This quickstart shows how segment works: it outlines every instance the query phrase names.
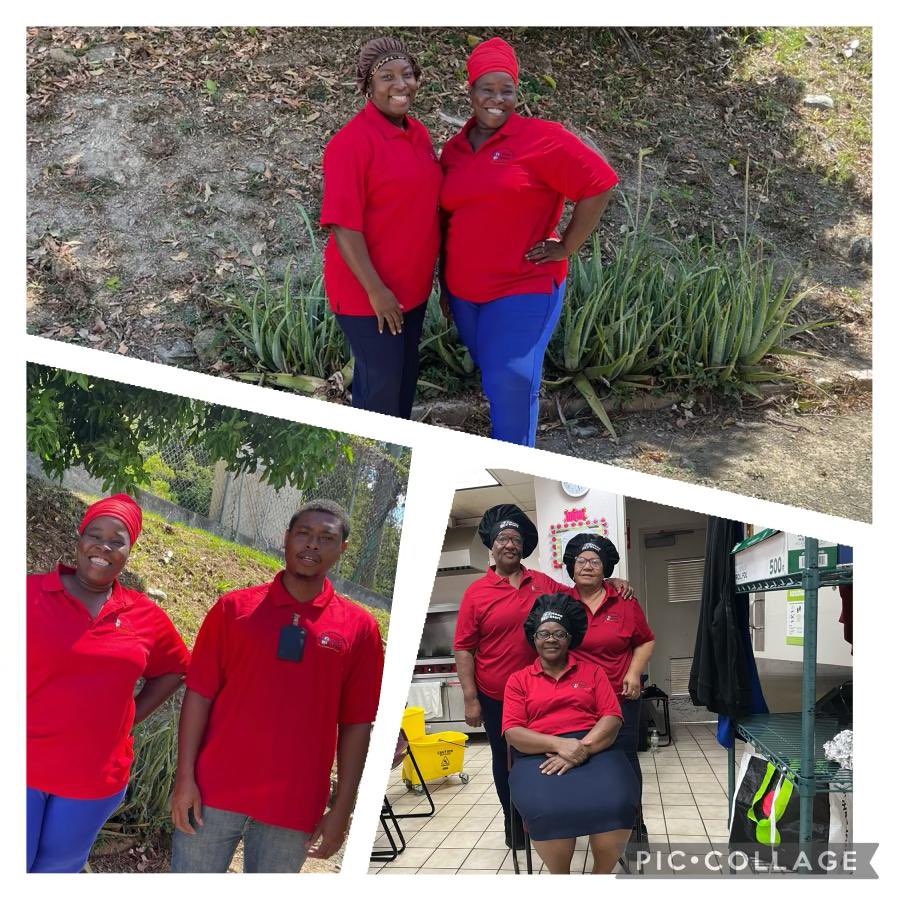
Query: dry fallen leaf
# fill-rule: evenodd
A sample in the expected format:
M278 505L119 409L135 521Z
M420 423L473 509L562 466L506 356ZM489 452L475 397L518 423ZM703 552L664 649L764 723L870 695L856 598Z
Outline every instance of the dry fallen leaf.
M169 258L173 261L183 261L187 259L189 255L187 251L182 251L177 254Z

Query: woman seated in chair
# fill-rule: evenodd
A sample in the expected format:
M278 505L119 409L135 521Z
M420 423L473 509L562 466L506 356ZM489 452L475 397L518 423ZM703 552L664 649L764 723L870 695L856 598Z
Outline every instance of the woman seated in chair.
M612 748L622 723L620 705L602 668L569 655L583 639L588 624L584 604L564 593L539 595L524 624L527 639L535 646L538 656L534 663L512 674L506 685L503 710L503 732L512 749L513 762L509 778L512 801L521 815L536 850L552 874L568 874L578 836L588 835L593 858L593 874L611 873L632 830L639 799L637 778L623 751Z

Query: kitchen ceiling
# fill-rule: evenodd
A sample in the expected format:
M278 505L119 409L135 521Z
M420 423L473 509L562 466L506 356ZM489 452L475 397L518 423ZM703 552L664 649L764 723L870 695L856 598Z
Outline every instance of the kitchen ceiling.
M484 470L484 485L469 487L456 491L451 510L451 522L453 526L477 525L486 509L501 503L509 503L516 504L527 513L535 513L534 483L535 477L531 475L504 469ZM468 478L466 484L477 484L478 478Z

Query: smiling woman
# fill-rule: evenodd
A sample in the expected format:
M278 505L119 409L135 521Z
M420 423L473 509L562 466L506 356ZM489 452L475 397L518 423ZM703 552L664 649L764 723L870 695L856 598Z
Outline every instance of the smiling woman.
M533 447L537 430L538 399L544 354L562 310L568 257L577 251L598 224L618 177L604 159L559 124L515 113L519 66L513 47L498 37L477 44L467 62L469 93L473 116L443 148L441 202L445 232L441 268L442 308L454 318L461 339L482 372L482 386L489 402L493 437ZM561 236L557 230L565 199L575 201L572 219Z
M538 653L535 662L511 675L505 688L502 727L507 742L512 747L513 764L508 778L512 801L522 815L537 851L552 874L569 873L577 836L588 835L593 858L593 874L610 873L629 836L639 800L639 786L623 751L614 745L622 723L621 709L608 679L600 667L576 658L570 651L580 645L588 628L587 610L579 600L565 593L538 596L523 625L526 636Z
M130 496L120 493L89 506L79 526L75 569L60 563L55 571L27 577L27 871L32 872L77 872L82 869L99 830L124 797L133 758L131 726L147 717L176 690L188 665L189 653L167 614L144 594L123 587L117 580L141 531L142 510ZM145 682L136 697L133 690L141 677Z
M332 230L325 252L325 284L330 306L347 338L354 357L352 396L354 407L410 418L419 366L419 342L438 253L439 233L437 204L441 172L427 129L408 115L421 72L415 59L398 39L384 37L368 42L360 51L356 83L368 102L328 143L323 158L324 183L320 223Z

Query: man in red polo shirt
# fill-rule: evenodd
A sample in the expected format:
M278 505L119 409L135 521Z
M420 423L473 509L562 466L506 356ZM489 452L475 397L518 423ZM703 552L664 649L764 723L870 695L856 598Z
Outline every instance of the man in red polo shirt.
M383 663L382 642L373 616L336 593L326 574L346 549L350 521L341 506L319 499L303 505L292 518L285 534L285 568L272 582L227 593L209 610L198 635L187 677L179 731L179 754L172 808L174 826L172 868L174 872L226 872L239 841L244 839L244 872L298 872L308 855L326 859L339 849L344 841L367 751L371 725L377 710ZM326 814L335 746L338 766L338 790Z
M482 541L491 551L495 562L484 575L468 586L461 599L454 639L454 654L465 701L465 721L471 727L484 726L492 750L492 769L496 791L504 812L507 843L510 843L509 801L507 750L502 734L503 698L506 682L512 673L530 664L535 658L534 646L525 639L523 624L538 595L572 591L543 573L521 566L521 560L531 555L537 545L538 537L536 527L520 508L512 504L500 504L485 511L478 530ZM627 594L631 593L629 583L614 579Z

